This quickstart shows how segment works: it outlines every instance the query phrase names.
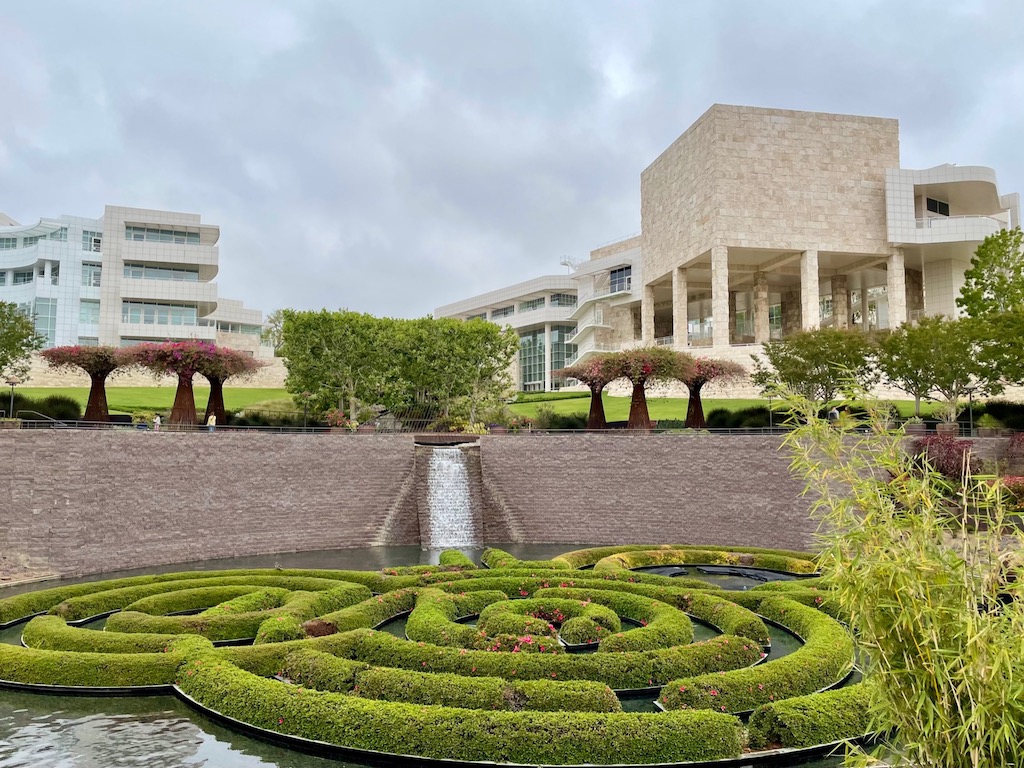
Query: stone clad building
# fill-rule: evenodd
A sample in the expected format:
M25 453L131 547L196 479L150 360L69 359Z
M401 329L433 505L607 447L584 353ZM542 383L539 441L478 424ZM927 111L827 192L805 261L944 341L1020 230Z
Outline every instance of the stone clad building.
M576 294L576 303L558 323L565 361L579 361L594 353L654 344L746 363L763 342L802 330L825 327L891 328L925 314L956 315L955 301L974 250L986 236L1020 223L1019 194L999 194L992 168L946 165L919 171L900 168L898 120L724 105L714 105L640 174L641 234L596 250L569 275L576 291L564 288L565 276L544 277L438 308L437 316L486 318L513 325L529 342L520 352L520 389L558 389L554 327L533 313L549 309L552 295ZM544 358L543 376L524 374L524 358Z

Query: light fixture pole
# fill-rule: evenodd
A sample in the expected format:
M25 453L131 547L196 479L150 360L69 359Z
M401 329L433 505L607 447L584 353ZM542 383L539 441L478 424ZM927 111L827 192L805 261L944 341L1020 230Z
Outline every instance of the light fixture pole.
M9 417L14 419L14 391L16 386L21 383L17 377L12 376L7 379L6 383L10 386L10 395L9 406L10 410Z
M974 385L966 388L969 398L969 429L968 436L973 438L973 395L977 388Z
M773 414L772 403L773 399L771 395L768 395L767 398L768 402L769 416L769 427L772 432L774 428L773 421Z

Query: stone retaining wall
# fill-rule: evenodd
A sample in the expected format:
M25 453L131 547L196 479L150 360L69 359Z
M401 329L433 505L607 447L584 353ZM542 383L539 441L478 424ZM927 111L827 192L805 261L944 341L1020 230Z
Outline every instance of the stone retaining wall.
M410 435L205 433L58 430L2 430L0 440L0 567L74 575L211 558L375 545L419 543L416 449ZM485 502L484 530L488 543L723 543L800 548L810 545L813 528L775 437L623 435L485 435L471 470Z

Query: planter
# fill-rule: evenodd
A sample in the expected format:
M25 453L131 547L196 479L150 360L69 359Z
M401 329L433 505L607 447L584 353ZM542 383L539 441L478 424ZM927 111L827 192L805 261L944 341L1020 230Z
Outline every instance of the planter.
M947 435L958 436L960 432L960 427L959 423L953 422L940 422L936 424L936 432L941 435Z
M987 427L979 427L977 430L979 437L996 437L999 431L997 428Z
M20 420L12 419L14 420L0 420L0 429L20 429L21 425Z
M498 425L493 426L489 427L490 434L507 434L508 432L507 427Z
M356 430L357 433L375 433L377 427L373 424L362 424L357 427Z
M906 434L913 434L918 435L926 433L926 425L922 423L905 423L904 428Z

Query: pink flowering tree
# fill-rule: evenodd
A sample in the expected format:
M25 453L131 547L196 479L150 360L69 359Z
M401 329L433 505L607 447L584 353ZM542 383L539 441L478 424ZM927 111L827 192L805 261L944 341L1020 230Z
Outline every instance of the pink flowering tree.
M136 362L157 375L171 374L177 377L178 384L173 405L168 424L192 425L197 423L193 386L193 376L217 354L217 349L213 343L194 340L146 344L130 348Z
M647 383L654 381L681 377L686 374L694 362L691 356L662 347L649 347L623 351L610 355L611 364L618 377L627 378L633 386L627 429L649 430L651 426L645 391Z
M591 394L590 410L587 425L587 430L599 430L606 429L607 425L602 396L604 388L612 381L619 376L614 359L608 355L597 355L591 357L583 363L567 367L560 371L559 375L576 379L589 387Z
M130 350L109 346L74 346L54 347L40 352L51 368L58 370L69 370L73 369L84 371L90 378L91 383L88 401L83 419L87 421L105 422L109 420L109 414L105 388L106 379L118 370L135 364Z
M216 418L218 424L226 424L226 415L223 396L223 387L226 380L233 377L240 378L249 377L266 364L255 359L251 354L237 350L225 348L216 348L210 357L200 357L196 371L210 382L210 392L204 422L213 414Z
M698 357L688 369L683 371L677 378L685 384L689 391L689 395L685 427L693 429L704 429L706 424L701 397L702 388L707 384L714 382L736 381L746 376L748 371L741 365L730 361Z

